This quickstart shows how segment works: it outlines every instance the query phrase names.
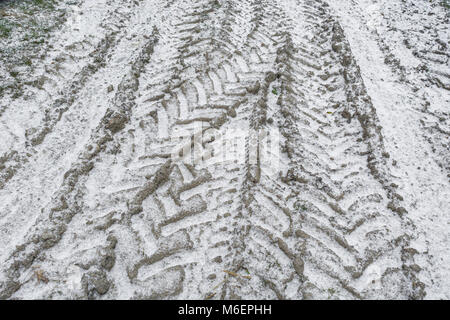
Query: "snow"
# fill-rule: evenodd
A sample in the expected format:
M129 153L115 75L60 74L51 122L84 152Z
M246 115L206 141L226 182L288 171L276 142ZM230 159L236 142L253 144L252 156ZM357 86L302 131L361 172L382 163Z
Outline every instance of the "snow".
M16 66L20 75L12 78L10 70L16 61L6 54L0 54L0 249L0 298L5 299L234 299L450 299L450 123L448 7L424 0L338 0L189 1L135 0L59 1L57 7L65 17L35 50L32 67ZM0 38L0 49L27 44L14 32L7 38ZM1 7L7 14L22 10L7 0ZM45 17L48 9L36 8Z

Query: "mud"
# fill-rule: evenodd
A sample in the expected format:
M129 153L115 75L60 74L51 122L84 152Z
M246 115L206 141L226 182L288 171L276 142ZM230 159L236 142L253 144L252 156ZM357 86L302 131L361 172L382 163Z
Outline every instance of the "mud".
M269 0L135 1L103 0L97 2L60 0L49 7L30 7L51 25L41 46L30 46L31 64L23 68L5 51L0 54L0 128L2 143L0 151L0 299L13 299L403 299L449 298L448 209L450 205L448 122L448 32L441 27L448 22L448 8L423 1L349 1ZM28 43L18 36L19 29L2 29L1 47L17 48ZM10 18L23 9L13 0L0 5L0 15ZM237 132L241 139L230 143L228 134ZM42 273L48 281L39 281L36 270ZM416 24L414 31L403 26ZM220 151L229 142L230 150Z

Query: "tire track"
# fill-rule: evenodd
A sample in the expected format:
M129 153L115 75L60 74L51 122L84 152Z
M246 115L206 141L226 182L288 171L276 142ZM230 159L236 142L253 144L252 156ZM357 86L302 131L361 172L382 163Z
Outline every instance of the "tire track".
M89 81L101 68L105 67L105 61L108 54L116 45L120 37L117 30L126 26L126 21L130 18L129 14L123 14L116 9L111 11L109 15L103 23L103 27L107 30L104 36L88 56L90 61L77 73L69 81L65 87L63 87L57 97L53 97L54 100L50 106L42 110L43 120L39 127L27 129L25 133L25 148L21 150L11 150L7 152L1 157L0 176L0 189L2 189L5 185L27 161L36 146L40 145L48 134L52 132L65 113L79 98L79 94ZM65 68L59 63L53 68L56 70L46 70L47 73L51 73L61 74L61 69ZM57 56L56 61L74 60L67 54ZM123 24L112 27L110 21L119 20ZM57 78L56 82L61 80L65 83L66 79Z
M49 133L41 145L31 148L26 155L26 165L19 170L20 166L10 180L0 192L1 202L1 242L5 249L11 246L23 236L28 228L32 226L39 215L40 209L50 201L53 193L57 191L63 180L64 173L70 169L71 165L77 158L78 154L83 153L85 148L89 143L91 132L95 130L109 106L108 102L115 94L108 87L117 88L121 80L121 74L128 72L128 68L123 68L120 62L134 61L140 49L129 50L136 47L136 40L143 42L146 38L138 39L131 36L140 29L142 23L148 23L148 21L139 21L140 17L137 13L128 12L127 14L132 16L133 28L120 34L116 47L110 49L110 53L106 59L109 67L100 69L86 83L79 93L83 98L77 100L73 105L57 123L54 130ZM22 181L27 181L27 185L23 185ZM10 170L7 165L5 170ZM114 26L108 26L112 30ZM16 197L10 197L13 193ZM136 10L132 5L131 9ZM111 11L115 10L114 6Z
M432 132L429 128L442 128L445 124L444 106L448 97L444 89L433 86L424 79L424 72L412 71L416 65L422 63L411 54L411 50L432 44L436 40L429 36L440 29L427 29L428 21L413 25L411 35L418 29L424 29L416 35L423 39L416 44L403 42L402 36L411 37L401 27L386 29L386 24L392 25L392 19L385 22L384 17L398 15L395 11L402 7L404 12L410 12L406 21L423 9L430 14L422 14L425 20L439 20L446 9L436 3L414 2L391 3L381 2L376 4L369 1L351 1L337 5L330 3L347 30L350 41L367 87L380 118L385 141L392 163L392 174L396 176L395 185L399 186L398 191L405 200L403 205L408 211L408 217L414 221L417 228L412 239L409 251L416 250L415 256L417 275L426 286L426 298L441 296L448 284L444 281L434 282L430 279L444 278L446 257L440 253L447 246L446 237L442 236L441 226L445 225L445 217L439 213L446 212L448 188L446 166L446 138L444 132ZM366 56L367 48L370 48L371 56Z
M368 30L376 35L379 47L385 55L384 61L399 78L401 82L410 86L411 95L415 96L414 103L415 109L422 114L421 124L424 137L429 143L437 163L448 176L449 172L449 160L448 156L450 127L448 121L449 115L444 105L448 104L449 77L450 73L449 64L448 32L445 27L448 23L449 15L443 3L431 3L424 1L407 1L397 2L383 1L377 4L370 0L357 0L350 4L364 22ZM422 19L423 16L433 17L433 19ZM405 17L399 20L399 13ZM415 27L405 29L406 25Z
M310 280L305 284L307 296L314 293L330 291L355 298L389 295L389 290L403 294L405 298L423 298L423 287L409 267L413 258L407 248L413 229L408 218L400 218L406 213L399 203L401 196L396 193L386 166L387 154L384 149L381 133L377 127L378 120L365 89L342 30L338 23L333 21L325 3L312 4L307 2L305 6L306 19L317 25L309 28L313 33L310 37L302 35L310 43L297 44L295 53L287 52L291 60L286 88L287 95L280 101L282 106L296 105L301 107L297 124L291 122L289 127L297 127L297 133L288 131L287 137L297 137L301 141L319 141L320 145L308 145L287 144L288 153L292 159L302 159L286 177L300 187L302 195L296 202L302 221L296 233L306 242L302 253L308 256L308 252L315 253L307 259L305 269L308 270L308 262L312 264L315 278L318 267L330 280L322 284ZM375 268L385 291L372 289L366 278ZM301 82L301 74L317 79L305 84ZM385 259L393 259L397 253L397 262L390 266ZM334 282L337 286L327 290L325 286ZM315 56L318 52L321 56L321 66ZM394 288L388 290L388 283L395 283ZM365 287L362 293L358 287Z
M423 299L426 291L416 259L427 259L415 250L416 227L403 205L397 178L392 175L378 117L342 28L324 1L230 0L143 2L135 9L145 12L138 27L123 21L124 31L111 31L113 39L100 46L97 69L75 80L77 93L65 111L85 95L84 88L101 67L107 74L116 72L111 59L102 59L134 42L126 38L138 37L137 48L127 55L132 65L126 71L93 132L82 143L49 204L40 204L37 217L15 249L2 254L4 265L0 279L0 297L4 299L27 297L94 299L380 299ZM11 153L0 158L0 168L11 185L17 172L25 163L26 151ZM44 128L30 136L30 146L47 150L40 138ZM33 281L33 270L45 270L49 281L44 285ZM60 117L53 107L56 117L49 116L49 132L58 132ZM4 215L2 225L6 226L12 215Z
M1 297L7 298L20 288L21 284L17 280L23 271L28 269L32 264L45 250L50 248L60 241L68 226L66 226L80 209L82 204L83 184L86 175L93 169L96 158L103 152L107 151L108 145L113 139L113 135L123 129L134 106L134 95L139 86L138 79L141 71L150 58L157 38L155 30L133 63L130 72L123 79L113 100L113 108L108 109L91 139L91 143L86 146L85 150L79 157L78 161L73 164L71 169L65 173L63 183L59 191L54 195L52 207L48 209L43 209L43 213L47 214L48 218L39 221L26 242L18 247L13 253L6 268L8 280L2 284ZM92 278L95 283L99 282L98 278L104 279L104 273L90 273L84 282L88 282ZM84 284L88 294L92 293L89 283ZM95 290L102 291L94 285Z

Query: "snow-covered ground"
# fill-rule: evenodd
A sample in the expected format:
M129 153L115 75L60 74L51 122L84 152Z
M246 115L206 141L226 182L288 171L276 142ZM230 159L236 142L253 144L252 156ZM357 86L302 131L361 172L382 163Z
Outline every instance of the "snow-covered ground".
M401 0L72 0L0 1L0 299L400 299L450 299L450 91L449 6L446 1Z

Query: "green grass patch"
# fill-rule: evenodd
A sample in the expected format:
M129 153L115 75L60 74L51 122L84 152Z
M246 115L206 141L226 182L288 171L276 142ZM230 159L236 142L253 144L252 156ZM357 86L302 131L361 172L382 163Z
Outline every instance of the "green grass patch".
M34 59L38 59L43 56L43 52L48 49L45 44L51 33L54 29L65 21L65 9L57 9L57 5L61 0L26 0L4 1L0 0L0 62L5 69L9 71L10 78L8 83L4 85L0 85L0 94L9 93L13 97L17 97L23 94L23 88L26 84L27 80L27 72L18 72L17 70L26 70L31 71L34 67ZM27 67L20 69L16 67Z
M42 7L47 8L53 8L54 6L55 1L51 0L31 0L31 2L33 5Z
M334 298L332 297L336 294L336 290L332 288L328 288L327 290L328 294L328 299Z
M29 58L25 58L23 63L27 66L31 66L32 64L32 60Z
M0 20L0 38L5 38L9 36L13 28L13 27L8 21L2 20Z

